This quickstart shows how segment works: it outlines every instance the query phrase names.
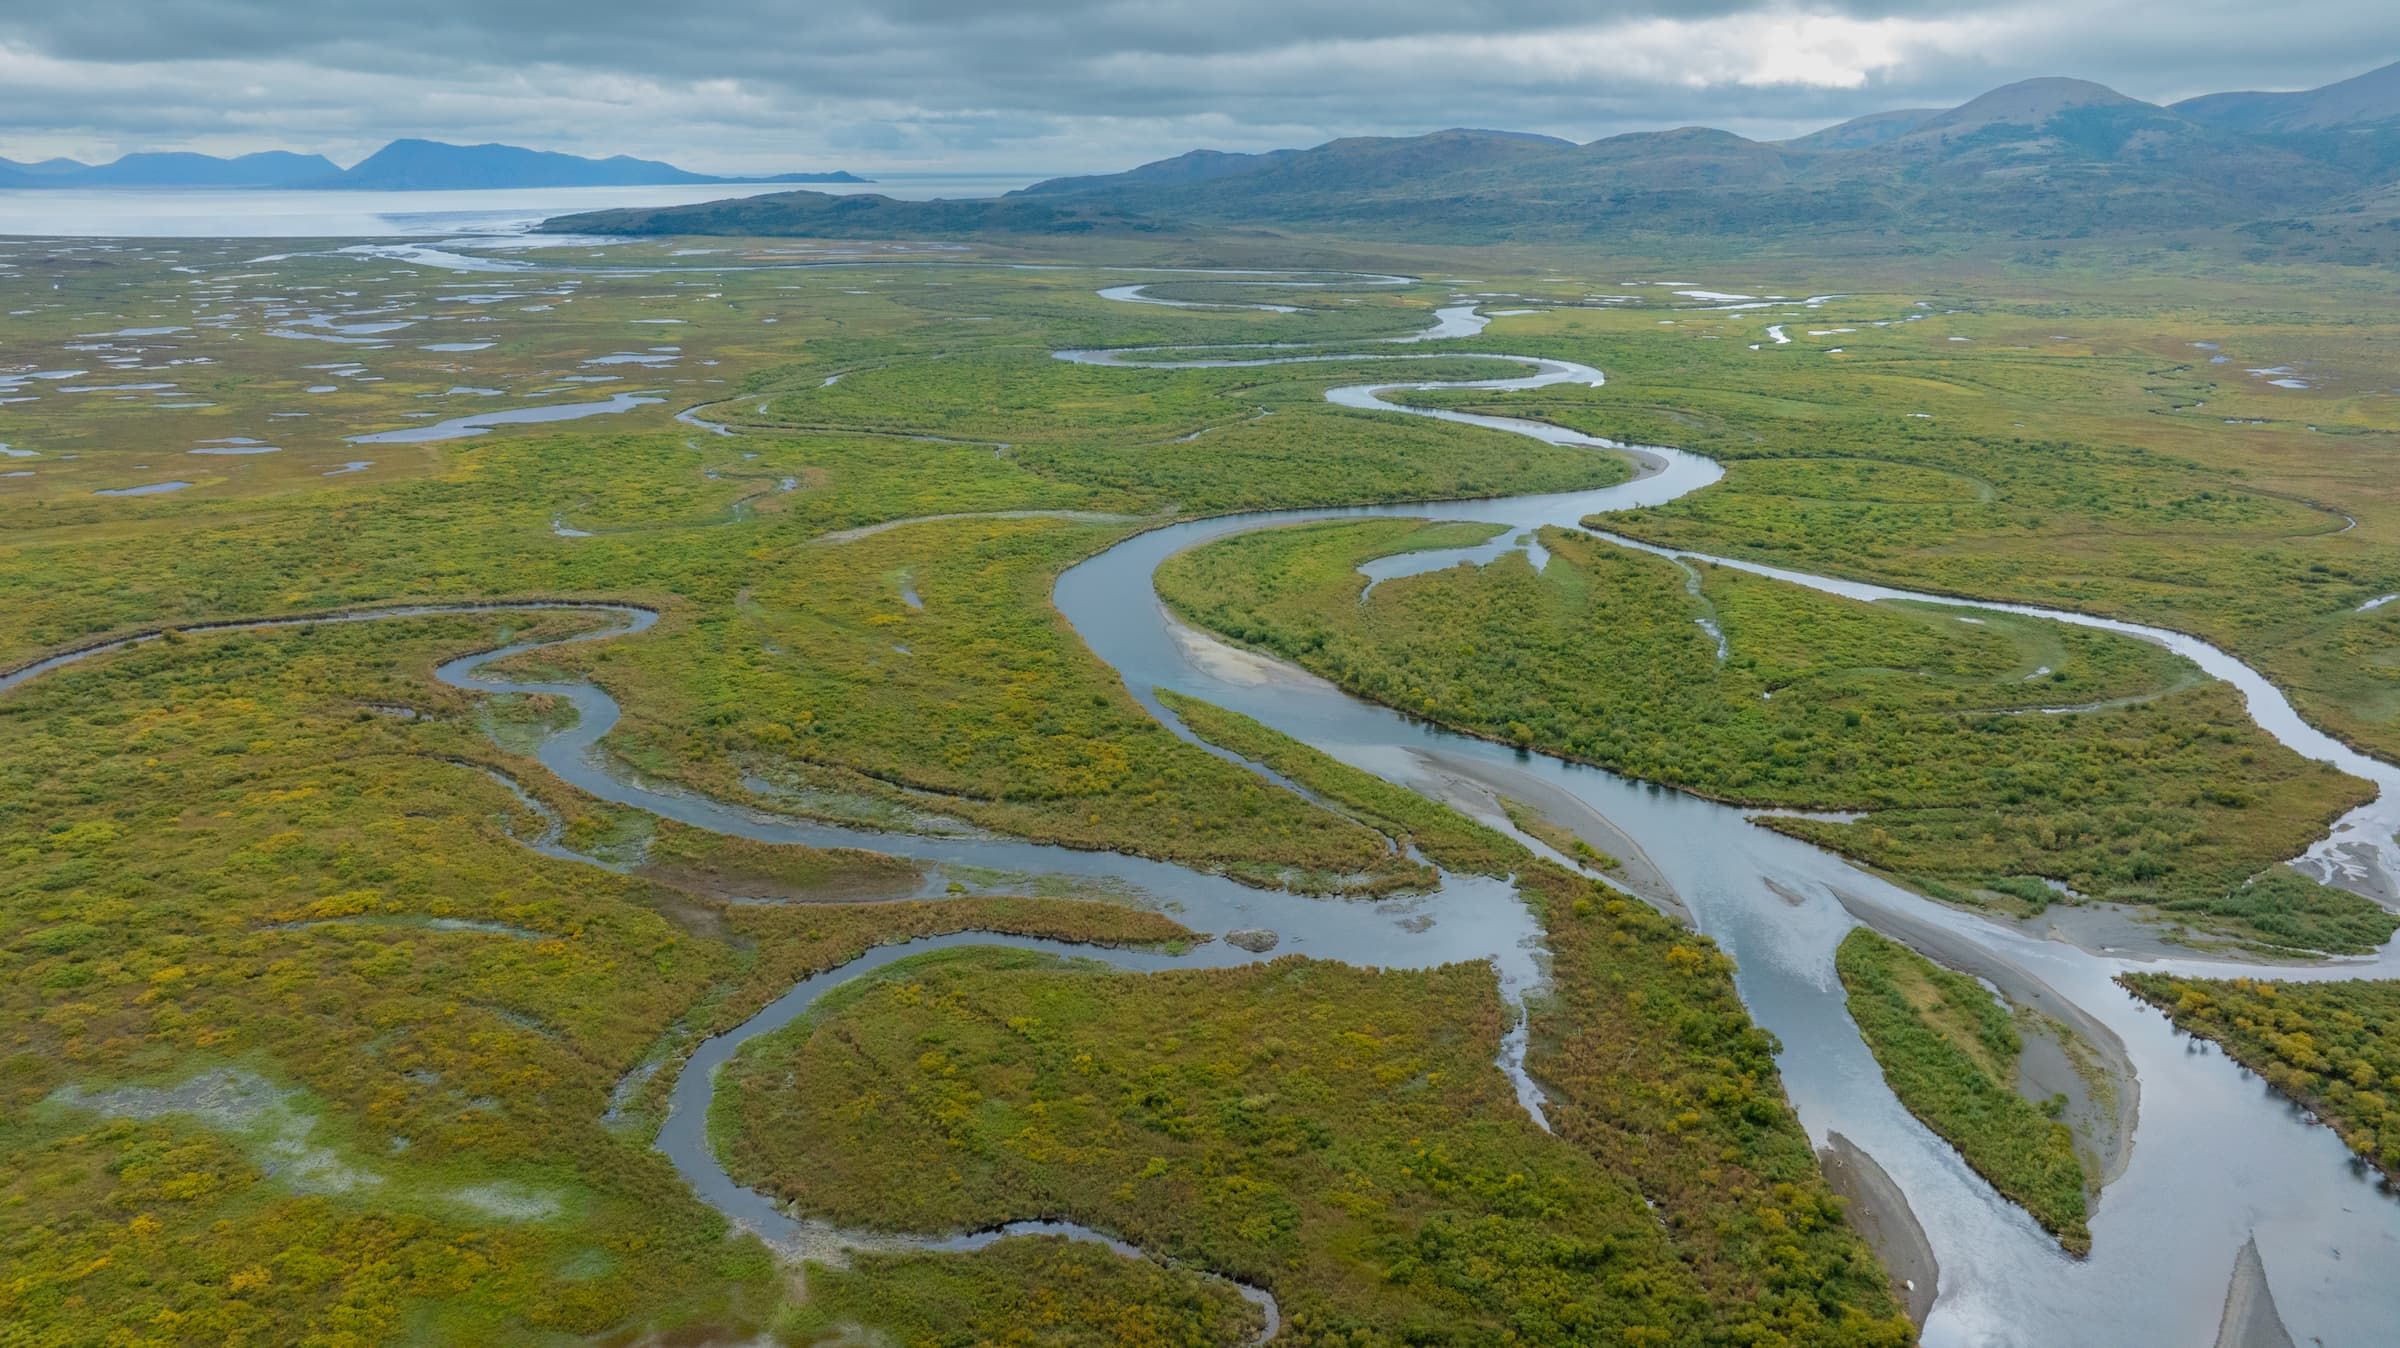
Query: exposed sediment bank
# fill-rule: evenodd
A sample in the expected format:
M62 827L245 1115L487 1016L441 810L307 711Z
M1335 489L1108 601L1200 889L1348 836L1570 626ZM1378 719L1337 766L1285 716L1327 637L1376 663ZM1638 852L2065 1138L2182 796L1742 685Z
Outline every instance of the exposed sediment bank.
M1501 797L1517 800L1540 812L1546 819L1619 862L1618 866L1604 873L1608 880L1688 925L1692 915L1658 866L1634 837L1583 800L1529 774L1514 773L1466 757L1435 751L1418 751L1414 756L1432 768L1431 793L1451 805L1502 827L1508 826Z
M1889 1274L1895 1297L1902 1302L1911 1321L1922 1327L1937 1298L1939 1270L1935 1252L1902 1189L1870 1155L1836 1131L1816 1154L1829 1185L1845 1200L1847 1219L1874 1250Z
M2276 1307L2254 1236L2239 1250L2231 1276L2215 1348L2294 1348L2294 1342Z

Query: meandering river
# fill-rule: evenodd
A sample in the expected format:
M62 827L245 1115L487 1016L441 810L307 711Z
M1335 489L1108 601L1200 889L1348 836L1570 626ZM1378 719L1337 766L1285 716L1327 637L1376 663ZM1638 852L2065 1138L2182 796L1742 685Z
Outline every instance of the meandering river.
M1402 406L1382 396L1396 387L1526 388L1603 378L1589 366L1507 353L1443 351L1500 363L1520 373L1472 383L1353 385L1328 392L1335 404L1381 414L1428 416L1636 458L1641 474L1613 488L1472 502L1267 512L1181 523L1135 535L1062 575L1054 593L1059 610L1140 701L1172 725L1155 693L1166 687L1240 710L1352 764L1428 793L1451 793L1459 779L1570 794L1630 835L1739 966L1737 982L1754 1018L1781 1038L1784 1084L1813 1138L1839 1131L1874 1157L1906 1193L1942 1264L1942 1287L1924 1336L1933 1345L2189 1345L2210 1340L2236 1254L2253 1236L2284 1315L2298 1339L2350 1345L2384 1341L2400 1318L2400 1207L2334 1137L2207 1047L2184 1037L2109 981L2128 966L2226 972L2241 966L2187 960L2140 966L1931 904L1818 849L1751 823L1740 810L1616 775L1434 729L1267 661L1213 659L1166 615L1151 582L1157 564L1183 548L1266 525L1365 515L1487 521L1509 527L1494 544L1382 563L1378 577L1498 555L1531 529L1674 499L1718 479L1714 463L1670 449L1629 447L1537 422ZM1897 1105L1849 1020L1832 966L1832 948L1855 921L1837 897L1904 913L2039 979L2119 1035L2139 1075L2142 1107L2130 1165L2097 1204L2091 1258L2075 1261ZM437 676L461 689L552 692L578 707L578 723L539 745L540 762L587 793L697 826L768 841L873 847L942 865L1104 878L1160 897L1196 929L1264 927L1282 935L1278 950L1400 968L1488 958L1512 1002L1540 982L1539 930L1506 883L1449 875L1434 894L1383 902L1314 899L1255 889L1167 863L995 838L898 835L799 820L644 783L597 751L619 708L590 684L509 681L485 667L545 643L525 643L447 663ZM2186 636L2090 616L1928 595L1712 559L1860 600L1909 599L2030 614L2158 640L2242 689L2259 724L2294 749L2375 781L2384 795L2346 819L2302 861L2320 874L2400 874L2392 852L2400 773L2307 727L2273 685L2226 654ZM890 1241L808 1224L730 1181L706 1143L704 1122L716 1070L746 1039L790 1022L825 989L926 945L988 944L1066 952L1050 943L965 935L887 948L802 983L751 1022L703 1046L680 1075L659 1144L704 1199L786 1247ZM1182 360L1167 350L1061 352L1087 364L1180 368L1405 357L1398 353L1275 346L1253 356ZM1236 962L1259 957L1217 941L1186 954L1074 949L1128 969ZM1441 310L1434 328L1393 342L1475 337L1485 324L1470 306ZM2390 950L2373 960L2261 972L2305 978L2393 972ZM620 625L575 640L638 635L656 616L629 606L605 606ZM0 693L62 664L123 645L113 642L0 675ZM1541 1101L1513 1039L1501 1056L1536 1116ZM344 620L555 605L525 604L363 611ZM1112 299L1154 303L1137 283L1103 291ZM1273 1317L1272 1299L1244 1288Z
M2236 1254L2253 1233L2294 1336L2334 1344L2380 1342L2399 1321L2400 1208L2336 1138L2209 1048L2189 1040L2110 982L2127 967L2183 967L2223 974L2229 967L2190 960L2144 965L2029 936L1926 901L1818 849L1750 823L1742 811L1609 773L1443 731L1305 678L1230 677L1176 638L1151 579L1166 557L1206 541L1269 525L1368 515L1484 521L1508 526L1499 543L1377 567L1380 577L1492 556L1525 531L1678 498L1719 478L1714 463L1669 448L1631 448L1538 422L1400 405L1382 396L1396 387L1459 387L1449 382L1337 387L1328 400L1365 411L1433 417L1563 444L1633 453L1644 470L1634 481L1595 491L1425 505L1267 512L1177 524L1136 536L1064 574L1054 596L1063 614L1155 713L1160 686L1233 707L1357 766L1409 785L1438 790L1447 763L1467 763L1485 780L1532 779L1581 799L1633 837L1739 965L1738 984L1754 1018L1781 1038L1784 1083L1814 1139L1839 1131L1874 1156L1906 1192L1940 1259L1943 1288L1924 1335L1930 1345L2184 1345L2210 1341ZM1831 951L1853 923L1836 892L1935 924L2047 983L2120 1036L2140 1078L2141 1109L2131 1162L2096 1205L2092 1257L2074 1261L1897 1104L1848 1018ZM2224 652L2186 635L2080 614L1924 594L1713 558L1709 560L1862 600L1907 599L2028 614L2156 640L2241 689L2258 724L2294 750L2375 782L2383 794L2345 819L2302 860L2320 874L2397 873L2392 835L2400 829L2400 770L2351 750L2306 724L2272 683ZM1346 358L1332 348L1303 354L1279 348L1253 356L1177 359L1171 351L1061 352L1062 358L1095 364L1187 368ZM1527 375L1478 383L1495 390L1601 380L1601 372L1567 362L1516 356ZM2306 977L2393 973L2390 950L2374 960L2275 974ZM1425 338L1476 336L1483 324L1453 308Z

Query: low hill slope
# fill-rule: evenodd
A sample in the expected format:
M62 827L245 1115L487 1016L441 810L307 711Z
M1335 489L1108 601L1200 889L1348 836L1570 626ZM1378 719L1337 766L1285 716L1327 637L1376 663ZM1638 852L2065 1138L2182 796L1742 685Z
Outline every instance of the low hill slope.
M1258 155L1197 151L1111 175L1052 180L995 200L843 206L797 194L750 203L597 214L555 222L558 228L658 234L730 232L843 236L1266 228L1442 242L1565 240L1647 234L1742 236L1934 233L2049 238L2115 233L2187 232L2311 212L2400 176L2400 122L2391 136L2315 131L2254 134L2139 100L2090 81L2048 77L2009 84L1952 109L1876 114L1777 145L1701 127L1615 136L1578 146L1546 136L1456 129L1411 137L1362 137ZM2380 72L2306 95L2307 117L2366 115L2381 107L2400 74Z

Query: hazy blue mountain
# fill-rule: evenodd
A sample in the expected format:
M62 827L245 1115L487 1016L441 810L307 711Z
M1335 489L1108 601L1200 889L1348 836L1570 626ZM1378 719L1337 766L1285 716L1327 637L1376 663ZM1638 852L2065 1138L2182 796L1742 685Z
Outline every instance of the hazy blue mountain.
M2163 111L2096 82L2060 77L2045 77L2021 81L1996 88L1964 104L1934 114L1898 139L1922 137L1946 140L1973 133L1993 125L2040 126L2080 108L2137 108Z
M275 151L250 154L228 159L192 153L136 153L77 173L62 172L54 176L78 186L196 187L233 188L294 187L320 180L337 170L333 163L322 156Z
M1035 233L1271 228L1448 242L1606 237L1630 234L1961 233L2037 238L2104 232L2197 230L2317 211L2400 177L2400 138L2364 125L2255 134L2205 122L2086 81L2048 77L2007 85L1952 109L1877 114L1777 145L1701 127L1611 137L1584 145L1506 132L1451 130L1421 136L1352 138L1260 155L1197 151L1114 174L1053 180L995 200L915 203L797 193L693 207L607 212L552 223L561 228L653 233L739 233L843 236L999 232ZM2382 72L2308 95L2308 118L2372 116L2398 75Z
M417 139L395 140L363 161L315 185L344 188L402 190L604 186L753 182L865 182L846 172L737 178L692 173L667 163L621 155L599 159L498 144L462 146Z
M2175 112L2226 132L2277 145L2308 158L2336 166L2371 183L2400 172L2400 62L2319 89L2288 93L2234 93L2203 96L2174 105Z
M56 157L29 164L0 160L0 164L27 175L36 177L89 172L92 166L72 159Z
M1692 189L1721 186L1756 187L1786 181L1808 162L1780 147L1710 128L1688 127L1668 131L1631 133L1590 142L1561 157L1557 167L1573 181L1611 191Z
M85 187L236 188L291 187L318 181L339 170L325 157L276 151L251 154L228 159L189 152L137 153L97 166L61 157L26 165L0 159L0 183L14 186Z
M2297 132L2400 122L2400 62L2315 90L2292 92L2239 92L2205 95L2172 105L2172 110L2195 121L2228 130L2247 132Z
M1019 192L995 199L904 201L878 194L831 194L804 190L707 202L662 210L606 210L554 218L538 227L549 232L576 232L582 228L612 228L620 222L632 233L875 238L966 235L995 232L1043 235L1164 232L1172 227L1145 215L1111 205L1107 194Z
M1285 194L1331 188L1342 190L1407 186L1463 170L1477 170L1574 150L1574 143L1553 137L1501 131L1451 129L1413 137L1352 137L1303 150L1282 150L1250 155L1199 151L1144 165L1119 174L1046 181L1010 196L1218 189L1227 179L1240 178L1239 192Z
M1912 216L1963 228L1978 224L2015 232L2067 232L2234 223L2353 191L2360 177L2282 144L2222 131L2094 83L2045 78L2006 86L1927 120L1909 132L1825 165L1845 181L1882 186L1904 193Z
M846 172L742 178L691 173L669 164L624 156L596 159L502 145L458 146L423 140L397 140L347 171L322 156L275 151L225 158L185 152L131 154L97 167L64 158L26 164L0 159L0 187L371 188L390 190L735 183L740 182L866 182Z

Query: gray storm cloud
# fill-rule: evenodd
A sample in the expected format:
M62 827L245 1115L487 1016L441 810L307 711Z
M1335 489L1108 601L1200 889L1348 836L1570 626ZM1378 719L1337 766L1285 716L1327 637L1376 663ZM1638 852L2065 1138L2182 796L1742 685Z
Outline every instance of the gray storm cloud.
M318 0L82 0L0 14L0 155L104 157L134 149L309 149L349 160L400 134L663 156L706 170L826 167L1074 171L1111 168L1204 144L1243 150L1464 124L1541 131L1581 140L1637 129L1702 123L1756 136L1784 136L1881 108L1952 104L1995 84L2037 74L2074 74L2160 101L2224 88L2309 87L2400 57L2400 9L2384 0L2320 0L2267 15L2231 0L1969 0L1952 3L1751 3L1746 0L1390 0L1374 6L1316 0L878 0L842 6L727 0L670 11L622 0L426 0L407 6L328 5Z

